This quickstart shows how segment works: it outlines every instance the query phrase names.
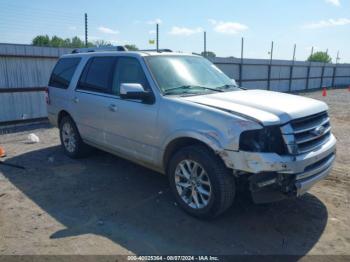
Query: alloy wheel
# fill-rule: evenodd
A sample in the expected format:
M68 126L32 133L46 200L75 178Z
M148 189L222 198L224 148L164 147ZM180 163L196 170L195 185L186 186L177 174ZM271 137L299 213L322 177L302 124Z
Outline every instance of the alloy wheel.
M197 162L193 160L185 159L180 162L177 166L175 172L175 183L177 191L182 200L190 207L195 209L199 209L203 208L207 206L210 200L212 193L212 188L210 180L208 175L205 169Z

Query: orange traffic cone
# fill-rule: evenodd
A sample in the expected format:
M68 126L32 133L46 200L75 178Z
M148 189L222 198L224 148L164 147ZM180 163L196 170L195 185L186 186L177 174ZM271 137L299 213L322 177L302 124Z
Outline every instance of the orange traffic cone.
M0 146L0 157L5 157L6 155L6 153L3 147Z
M326 97L327 95L327 91L326 87L323 87L322 96Z

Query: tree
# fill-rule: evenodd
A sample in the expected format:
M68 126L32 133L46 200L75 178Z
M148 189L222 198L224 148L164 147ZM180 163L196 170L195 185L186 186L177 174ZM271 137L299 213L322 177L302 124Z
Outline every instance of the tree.
M96 40L95 42L94 40L94 45L97 47L109 47L113 45L109 42L104 40Z
M57 36L53 36L50 41L50 46L53 47L63 47L65 43L65 41L61 38Z
M32 41L32 44L36 46L49 46L50 44L50 39L48 35L40 35L36 36Z
M76 36L72 38L71 41L71 46L69 47L76 48L80 48L85 47L85 45L84 41L83 41L78 37Z
M205 57L212 58L216 57L216 54L215 53L211 51L209 51L203 52L205 51L201 52L201 55Z
M312 54L308 57L307 61L314 62L318 62L329 63L333 60L332 59L327 53L327 52L318 51L313 54Z
M63 38L56 36L51 37L51 38L47 35L39 35L32 39L32 45L37 46L61 47L72 48L80 48L85 47L85 42L78 37L76 36L70 39L70 38L63 39ZM88 43L88 47L93 47L94 45L93 43L89 42Z
M140 49L135 45L133 44L126 44L125 47L130 51L136 51Z

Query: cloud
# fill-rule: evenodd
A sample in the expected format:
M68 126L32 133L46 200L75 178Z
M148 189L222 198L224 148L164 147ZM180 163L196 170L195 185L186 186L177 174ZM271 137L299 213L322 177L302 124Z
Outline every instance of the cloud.
M151 30L147 33L151 34L149 35L156 34L156 30Z
M242 32L248 29L248 26L245 25L237 22L230 22L218 21L213 19L209 19L209 21L214 27L214 31L219 33L226 34L236 34L240 32Z
M337 19L333 19L323 20L316 22L314 22L304 25L303 28L310 29L314 29L330 27L347 25L350 24L350 19L346 18L341 18Z
M152 25L157 24L161 24L162 22L163 21L159 18L156 18L156 19L148 21L145 23Z
M69 25L68 30L74 31L77 30L77 27L75 26L70 26Z
M329 3L336 6L340 6L340 0L325 0L325 2Z
M201 27L193 28L189 28L183 27L173 26L169 34L176 35L190 36L191 35L203 32L203 29Z
M119 34L119 31L118 30L114 30L110 28L102 26L98 27L98 30L103 33L107 34L111 34L116 35L114 34Z

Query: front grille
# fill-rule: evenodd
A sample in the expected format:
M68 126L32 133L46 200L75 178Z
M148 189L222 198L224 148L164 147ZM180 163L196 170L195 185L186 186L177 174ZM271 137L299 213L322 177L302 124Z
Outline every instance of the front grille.
M329 138L331 134L331 128L328 115L326 111L317 114L293 120L289 123L281 127L283 137L290 153L295 154L300 154L309 152L314 150L323 145Z

